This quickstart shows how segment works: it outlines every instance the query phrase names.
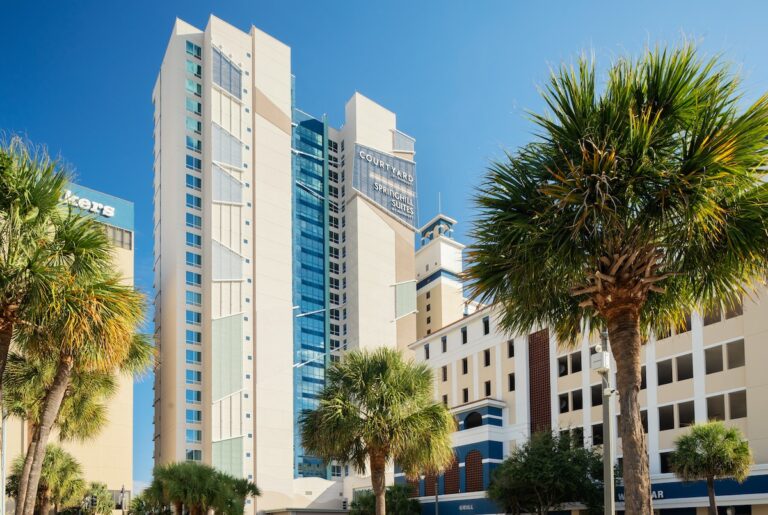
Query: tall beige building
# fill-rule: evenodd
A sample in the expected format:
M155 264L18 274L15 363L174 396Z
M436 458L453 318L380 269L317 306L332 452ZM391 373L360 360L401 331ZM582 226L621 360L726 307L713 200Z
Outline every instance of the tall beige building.
M95 481L105 483L112 494L119 510L121 501L127 504L132 497L133 455L133 377L122 375L118 379L118 389L114 396L109 399L106 425L96 437L84 442L66 442L62 444L67 451L73 454L82 467L84 479L88 482ZM62 200L74 209L90 215L103 225L113 245L114 262L125 283L132 286L134 278L134 208L131 202L75 184L70 184ZM6 478L16 457L25 453L31 437L30 428L26 421L9 417L6 429L5 454ZM6 510L12 510L13 499L7 499Z
M337 129L295 108L290 48L252 26L246 33L212 16L204 30L176 20L152 96L155 112L155 325L160 357L155 386L155 462L200 461L256 483L264 494L246 505L248 513L301 508L341 509L348 497L343 485L348 469L305 454L301 445L298 421L302 409L314 408L325 381L325 368L345 350L385 345L405 349L416 337L416 283L414 257L416 214L414 139L398 130L395 114L356 92L346 104L343 128Z

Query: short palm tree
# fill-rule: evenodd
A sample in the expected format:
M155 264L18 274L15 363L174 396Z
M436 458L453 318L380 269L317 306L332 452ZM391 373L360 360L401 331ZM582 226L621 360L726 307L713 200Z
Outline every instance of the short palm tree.
M741 483L747 478L752 462L752 454L748 443L738 428L725 426L724 422L716 421L693 425L688 433L677 438L675 451L670 455L670 464L675 474L685 481L705 480L709 498L709 515L718 514L715 492L715 479L730 477Z
M115 507L114 499L106 484L99 482L91 482L88 488L84 502L85 508L83 511L88 514L101 515L110 515L113 511Z
M62 508L78 506L86 489L86 484L82 476L81 466L73 456L57 445L49 444L46 448L42 471L40 487L36 501L36 512L48 514L52 505L55 514ZM24 461L23 456L19 456L13 463L7 485L7 492L9 496L17 498Z
M376 500L376 515L385 515L385 469L392 461L396 462L408 476L413 477L424 471L439 471L453 462L450 434L456 429L454 420L444 405L433 401L433 380L431 371L426 365L404 360L400 352L386 348L380 348L373 351L352 351L328 370L326 385L320 396L318 409L303 411L301 419L302 442L307 452L329 462L350 463L362 475L370 465L372 487Z
M261 495L259 489L251 482L245 479L237 478L217 470L208 465L192 462L168 463L154 468L153 481L144 493L143 502L135 507L137 511L150 507L159 508L172 505L175 513L182 513L184 507L192 515L201 515L211 509L216 513L224 515L243 515L245 501L248 497Z
M650 330L682 325L686 314L703 306L736 304L744 291L751 291L768 273L768 186L763 180L768 148L768 96L747 105L738 90L739 80L717 59L702 60L691 45L671 50L648 50L638 59L620 58L609 67L605 80L598 80L593 65L582 59L575 68L564 66L555 72L542 93L550 114L532 116L537 132L536 139L490 167L475 199L480 214L473 228L474 243L469 250L467 278L476 298L501 305L500 325L514 332L549 326L564 345L577 343L583 330L607 329L617 366L626 512L638 514L651 514L648 459L638 400L641 380L640 350Z

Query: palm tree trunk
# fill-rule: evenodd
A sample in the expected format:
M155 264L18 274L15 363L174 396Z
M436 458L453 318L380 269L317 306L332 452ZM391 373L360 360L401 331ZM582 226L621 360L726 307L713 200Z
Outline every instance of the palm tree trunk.
M12 340L13 326L9 325L7 329L0 331L0 424L6 424L7 420L3 415L3 383L2 381L7 362L9 352ZM2 449L2 433L0 430L0 449Z
M718 513L717 505L716 501L714 481L714 477L708 477L706 481L709 500L709 506L708 511L709 515L717 515Z
M32 466L34 451L37 445L38 437L38 432L36 427L31 434L30 441L26 451L24 463L19 481L19 489L15 507L14 515L20 515L23 513L26 494L29 477Z
M386 491L386 482L385 475L386 461L383 457L377 456L371 456L371 475L372 487L375 497L375 515L386 515L385 497Z
M179 501L174 501L173 504L175 511L176 514L178 515L182 515L183 513L183 506L181 502Z
M40 515L48 515L51 507L50 503L50 499L48 494L49 493L45 492L40 496L41 500L39 510Z
M34 451L32 465L29 476L22 515L33 515L34 509L34 501L39 484L46 445L53 425L57 416L67 389L73 367L73 359L69 356L61 357L53 384L47 393L42 408L42 413L38 429L38 440Z
M642 342L639 324L639 308L633 305L623 305L609 310L605 313L612 352L617 363L617 387L619 395L621 422L618 434L622 437L624 490L625 500L625 512L638 515L652 515L647 447L641 420L638 397L641 383L641 366L640 359Z

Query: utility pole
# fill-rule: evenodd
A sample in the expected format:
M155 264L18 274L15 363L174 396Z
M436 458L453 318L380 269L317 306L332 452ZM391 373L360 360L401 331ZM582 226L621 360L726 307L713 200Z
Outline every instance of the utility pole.
M614 391L610 384L610 345L608 339L607 331L603 330L601 334L601 344L596 347L596 353L591 356L591 369L597 371L602 380L603 440L604 492L604 515L615 515L615 488L613 462L615 454L613 432L613 422L615 417L612 399Z

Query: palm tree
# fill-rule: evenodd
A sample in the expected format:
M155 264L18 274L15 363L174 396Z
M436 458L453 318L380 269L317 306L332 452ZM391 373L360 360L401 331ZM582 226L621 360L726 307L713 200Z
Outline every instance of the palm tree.
M81 263L76 255L67 264L69 273L56 284L56 302L39 307L29 319L31 324L20 329L14 339L24 351L39 356L48 355L57 361L54 378L42 404L39 423L27 454L25 468L30 471L21 483L21 502L17 507L16 515L31 515L34 508L34 498L39 480L44 448L75 370L106 372L121 368L135 358L131 351L136 342L136 329L143 317L143 296L131 287L121 284L121 279L112 273L110 258L99 264ZM68 235L65 240L91 248L109 248L110 244L103 230L93 220L80 216L69 216L55 229ZM143 351L136 351L148 359L150 355Z
M78 505L85 491L86 486L82 476L81 466L73 456L57 445L49 444L46 448L39 491L37 496L35 509L40 513L48 514L52 504L54 513L58 513L60 508ZM24 461L23 456L19 456L13 463L6 490L9 496L14 497L18 499L19 487Z
M85 506L85 513L103 515L110 515L115 507L114 499L107 487L106 483L96 482L91 482L86 495L84 504Z
M425 365L404 360L399 352L385 347L372 351L353 351L346 355L343 361L335 364L328 370L326 385L320 396L318 409L303 411L301 419L303 445L308 453L319 457L328 462L350 463L362 475L370 465L372 486L376 499L376 515L385 515L385 471L387 464L395 460L408 476L414 477L423 471L439 470L450 465L453 459L450 436L455 429L454 419L443 405L432 400L433 382L431 370Z
M533 115L537 139L490 167L474 201L481 212L474 226L467 275L473 294L482 301L498 303L502 309L500 324L508 330L521 331L550 326L562 344L576 344L583 330L607 329L616 363L621 419L626 512L651 514L648 458L638 402L641 374L640 351L649 331L682 324L689 311L717 304L733 305L765 277L768 268L768 186L763 181L768 146L768 96L746 106L738 90L739 80L717 59L701 59L690 44L674 50L648 50L638 60L623 58L612 64L599 92L594 66L581 58L576 68L563 66L555 72L542 93L550 115Z
M725 426L722 421L711 421L707 423L693 425L688 433L679 437L676 441L676 450L670 455L670 464L676 475L685 481L706 480L709 499L709 514L714 515L718 513L715 494L715 478L731 477L740 483L747 479L753 459L749 445L738 428Z
M219 471L208 465L192 462L182 462L163 465L156 467L153 473L153 481L144 493L144 503L140 506L136 506L137 511L143 509L147 506L156 507L173 506L175 514L182 514L184 506L191 515L202 515L212 508L217 513L228 515L242 515L246 498L260 495L259 489L251 482Z

